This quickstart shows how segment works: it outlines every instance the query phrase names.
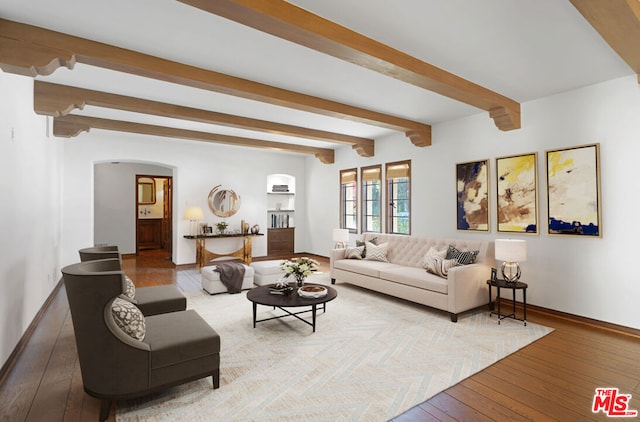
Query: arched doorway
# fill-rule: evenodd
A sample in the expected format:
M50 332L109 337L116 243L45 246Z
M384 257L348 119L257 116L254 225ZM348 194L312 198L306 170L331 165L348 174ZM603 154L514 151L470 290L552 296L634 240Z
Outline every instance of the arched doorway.
M158 177L161 181L157 186L155 193L156 197L163 196L162 205L159 218L165 219L168 223L162 226L162 233L160 237L165 239L164 243L160 242L160 247L166 247L171 258L174 239L174 232L173 201L175 197L173 189L174 168L162 165L138 162L124 162L116 161L108 162L94 163L94 244L99 245L103 244L117 245L122 254L138 254L138 221L141 214L146 212L141 206L149 207L153 204L138 204L138 186L137 175ZM151 210L147 209L146 213L149 217ZM169 194L168 200L163 199ZM169 193L164 193L167 188Z

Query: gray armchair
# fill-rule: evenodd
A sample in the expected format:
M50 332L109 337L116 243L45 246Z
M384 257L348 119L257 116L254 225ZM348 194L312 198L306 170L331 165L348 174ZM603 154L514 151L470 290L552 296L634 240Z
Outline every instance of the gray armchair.
M64 283L70 307L84 388L87 393L102 400L100 420L108 418L112 401L139 397L169 387L212 375L214 389L219 388L220 336L194 310L180 311L144 317L147 331L142 340L136 340L118 326L111 311L112 302L123 293L122 273L118 258L83 262L67 266L62 269Z
M136 288L135 298L132 300L138 307L142 311L145 316L149 316L169 312L181 311L186 309L186 298L175 286L167 285L156 286ZM117 246L99 246L95 247L90 247L78 250L82 262L103 259L118 259L121 263L121 257Z

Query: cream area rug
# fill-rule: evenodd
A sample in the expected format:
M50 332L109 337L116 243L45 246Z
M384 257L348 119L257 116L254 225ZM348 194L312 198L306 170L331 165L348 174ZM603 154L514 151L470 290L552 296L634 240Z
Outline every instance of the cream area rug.
M292 317L258 323L256 328L252 328L252 306L245 293L209 295L203 292L188 293L188 307L197 311L221 336L221 373L220 388L213 391L211 377L195 381L140 400L117 403L116 421L386 421L549 333L552 329L531 323L525 327L521 321L503 320L501 324L484 309L460 315L457 323L452 323L448 314L345 284L337 284L338 297L327 304L327 312L318 314L316 330ZM258 305L258 319L280 314L280 310ZM316 274L308 281L330 285L328 274Z

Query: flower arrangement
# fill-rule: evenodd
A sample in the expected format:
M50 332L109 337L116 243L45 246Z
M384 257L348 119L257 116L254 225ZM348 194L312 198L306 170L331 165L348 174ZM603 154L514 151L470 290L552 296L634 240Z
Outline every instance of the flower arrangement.
M220 234L223 234L226 230L228 226L228 224L224 221L222 221L215 224L217 229Z
M299 258L293 258L289 261L285 261L281 264L281 268L285 273L285 279L291 276L295 277L298 287L302 286L306 277L307 277L317 270L320 264L316 260L306 257Z

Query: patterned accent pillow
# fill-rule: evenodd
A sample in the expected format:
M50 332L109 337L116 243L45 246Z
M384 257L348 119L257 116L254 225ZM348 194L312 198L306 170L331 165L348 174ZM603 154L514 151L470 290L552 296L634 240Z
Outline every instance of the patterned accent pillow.
M435 258L438 257L444 259L446 255L447 251L447 249L440 251L433 247L430 247L430 248L425 255L423 261L423 268L427 269L432 266L432 269L434 264L435 266Z
M365 251L366 253L364 260L368 260L377 261L388 262L386 255L387 255L388 246L388 242L380 245L376 245L370 242L367 242Z
M480 250L472 251L462 251L458 250L455 246L449 245L445 259L456 259L460 265L466 265L474 263Z
M135 286L132 280L126 275L124 275L124 287L123 291L124 295L131 299L135 299Z
M345 257L347 259L357 259L361 260L363 257L365 247L363 246L360 246L356 247L348 247L346 248Z
M447 278L449 269L459 265L458 261L455 259L446 259L440 256L436 256L433 260L432 264L426 267L427 272L432 273L443 278Z
M117 298L113 302L111 308L112 314L117 326L134 339L141 341L144 339L146 332L146 326L145 319L141 311L133 304L125 300Z
M358 247L362 246L363 247L362 258L365 258L366 254L366 242L360 241L361 240L356 240L356 246ZM377 245L377 237L371 238L369 242L374 243L372 244Z

